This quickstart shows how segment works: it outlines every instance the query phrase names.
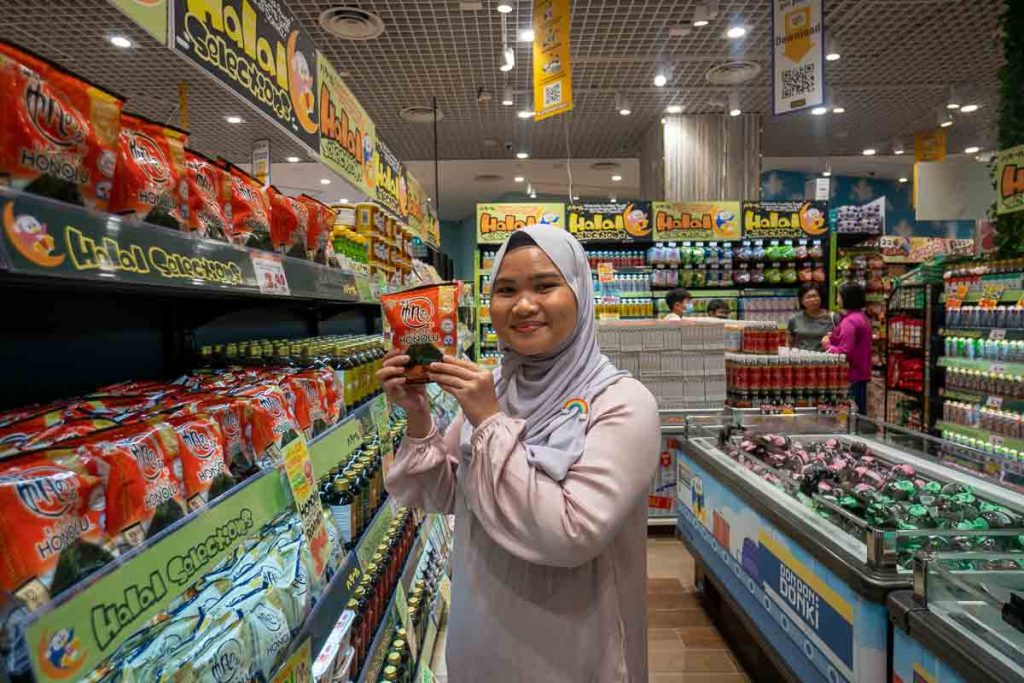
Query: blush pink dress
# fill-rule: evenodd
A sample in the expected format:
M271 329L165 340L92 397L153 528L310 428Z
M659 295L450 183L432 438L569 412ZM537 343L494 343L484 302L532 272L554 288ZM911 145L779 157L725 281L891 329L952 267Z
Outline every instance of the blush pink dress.
M521 440L525 422L499 413L475 428L468 449L458 446L463 417L459 415L444 436L434 431L423 439L405 438L386 477L387 490L403 504L455 515L452 600L446 652L450 682L646 682L647 676L646 603L646 536L647 496L660 454L660 430L656 402L646 388L633 378L622 378L593 400L584 453L560 483L529 464Z

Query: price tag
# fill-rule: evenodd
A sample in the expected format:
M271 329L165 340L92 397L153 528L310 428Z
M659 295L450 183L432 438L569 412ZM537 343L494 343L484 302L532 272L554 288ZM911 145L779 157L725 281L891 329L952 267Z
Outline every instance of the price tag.
M1002 407L1003 399L1004 397L1000 396L991 395L987 397L985 405L988 407L998 409Z
M996 434L990 434L988 440L988 444L996 446L1002 446L1004 442L1004 437L1000 435Z
M1005 365L1000 363L995 363L990 366L990 372L996 374L1001 374L1005 373L1006 369Z
M1006 289L1006 285L994 285L990 284L983 287L981 298L979 302L979 308L986 310L992 310L996 308L1003 293Z
M960 284L955 287L951 293L947 296L946 305L946 309L960 309L969 290L969 286L966 284Z
M598 277L599 283L611 283L614 279L614 268L612 262L600 262L598 265Z
M261 254L251 253L250 257L256 276L261 294L290 295L290 291L282 261L268 254Z
M996 328L991 330L990 329L989 338L991 340L1004 340L1006 337L1006 329Z

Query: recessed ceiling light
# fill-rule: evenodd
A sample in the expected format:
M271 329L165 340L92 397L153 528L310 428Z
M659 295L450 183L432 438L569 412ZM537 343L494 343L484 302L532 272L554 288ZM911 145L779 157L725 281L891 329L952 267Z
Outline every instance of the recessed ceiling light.
M521 183L525 181L525 180L524 176L515 176L514 178L514 182L519 183Z
M952 126L954 122L953 115L944 110L940 109L937 115L937 123L939 127L946 128Z
M617 198L613 196L611 198L610 196L610 201L613 203L617 202Z
M841 106L836 106L832 108L832 113L837 114L841 114L845 113L845 107Z
M979 105L975 104L968 104L963 106L959 109L960 113L973 113L979 109Z
M534 116L534 112L531 110L522 110L517 113L517 116L521 119L529 119Z
M673 114L677 114L682 113L683 109L682 105L669 105L666 109L666 113Z
M736 39L741 38L746 35L747 31L746 27L740 26L732 26L726 31L726 36L731 39Z
M225 119L228 123L233 124L239 124L243 122L242 117L233 115L229 116L226 116Z
M868 156L872 156L876 154L876 150L873 148L865 148L862 152L863 155Z
M821 173L822 177L826 177L826 178L831 176L831 172L828 170L826 170Z
M324 185L328 185L331 184L331 180L327 178L323 178L320 180L320 184Z
M128 38L120 35L110 36L110 43L116 47L125 49L129 48L133 46L133 42Z
M530 198L534 198L534 200L537 196L536 192L530 192L529 194Z
M496 8L498 12L503 14L512 13L513 9L512 5L508 3L502 2L503 3L498 3Z
M661 73L658 73L654 76L653 83L655 87L664 87L667 83L667 78L665 74Z
M618 182L622 180L622 176L617 174L611 176L611 180L614 182Z
M632 113L630 104L627 98L621 93L615 93L615 108L621 116L628 116Z
M906 177L902 177L901 175L898 180L899 183L904 183L908 182L908 178Z
M953 124L953 122L950 118L949 120L945 120L940 123L940 127L945 128L951 127Z
M896 149L893 151L894 155L903 155L905 152L905 150L901 148L900 149Z
M286 158L286 161L290 163L296 163L300 161L300 158L296 156L290 156Z
M501 102L503 106L510 106L514 105L514 92L511 86L506 85L503 89L502 100Z
M343 198L339 200L341 204L346 204L349 202L348 198Z
M519 159L527 159L529 156L528 152L524 151L521 151L516 153L516 158Z
M946 104L946 108L950 110L956 110L960 108L959 104L952 102L950 102Z
M579 201L580 197L577 195L573 195L572 198L573 201Z
M728 107L729 115L734 117L739 116L742 112L740 106L738 93L733 92L729 94L728 101Z
M964 153L969 154L975 154L979 152L980 151L980 147L976 146L969 146L964 149Z
M709 21L702 19L696 19L691 23L695 27L702 27L708 25Z
M830 30L826 27L825 56L826 61L838 61L841 57L838 43L835 39Z
M503 62L499 69L500 71L505 72L511 71L515 66L515 54L513 48L505 48L503 51Z
M535 38L535 34L533 29L524 29L519 32L518 36L518 40L522 42L532 42Z
M823 106L817 106L812 109L810 113L815 116L821 116L827 113L827 107Z
M710 16L710 8L705 4L699 4L694 7L693 11L692 26L697 27L702 27L709 24Z

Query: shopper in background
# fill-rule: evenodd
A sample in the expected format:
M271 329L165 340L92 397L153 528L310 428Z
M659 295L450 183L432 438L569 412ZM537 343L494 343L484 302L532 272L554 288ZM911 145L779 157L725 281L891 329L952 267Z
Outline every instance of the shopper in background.
M641 682L647 680L646 603L646 537L647 493L660 456L659 421L655 399L638 381L613 366L597 347L590 268L583 247L566 231L537 226L516 231L497 254L492 271L491 319L504 353L501 367L493 373L451 356L431 366L430 378L459 400L463 410L443 436L433 426L423 386L406 385L401 373L409 357L391 352L378 375L391 402L406 410L409 429L385 478L388 491L404 504L456 516L451 610L447 642L449 681Z
M707 306L707 316L723 319L727 319L730 315L730 308L727 302L721 299L711 299Z
M693 312L692 297L689 291L684 288L675 288L668 292L666 296L666 303L670 311L664 318L664 320L681 320L682 317Z
M858 413L866 414L867 384L871 376L871 361L872 329L871 324L863 309L866 303L866 297L864 287L855 282L845 282L839 287L838 304L845 312L832 332L824 336L822 343L827 352L845 354L850 368L851 395L857 406Z
M836 316L824 307L824 298L820 285L808 282L801 285L798 291L798 301L801 311L790 319L787 326L789 342L789 346L806 350L822 351L822 340L824 336L830 334L836 323Z

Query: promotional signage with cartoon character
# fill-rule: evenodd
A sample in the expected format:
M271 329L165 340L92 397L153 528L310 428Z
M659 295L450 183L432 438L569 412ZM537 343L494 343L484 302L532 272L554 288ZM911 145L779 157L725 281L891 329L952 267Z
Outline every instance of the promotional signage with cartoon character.
M486 204L477 204L477 227L478 243L502 243L513 232L523 228L542 224L561 229L565 227L565 205L560 203L490 203Z
M742 211L743 219L743 236L750 239L767 238L787 238L820 237L826 234L829 229L827 201L780 201L778 202L744 202Z
M652 232L650 202L623 201L621 202L587 202L569 205L566 209L568 230L581 242L603 240L626 241L649 240Z
M409 194L405 166L383 139L378 137L376 141L376 158L377 164L376 183L374 189L374 196L379 202L404 219L409 216Z
M571 110L573 106L572 91L572 78L570 62L570 22L571 10L569 0L534 0L532 13L535 38L533 42L533 83L535 120L542 120Z
M425 233L426 231L426 195L422 186L416 178L407 172L406 175L408 191L408 219L409 227L424 241L426 241Z
M376 172L376 136L374 124L323 54L318 54L319 112L320 131L319 136L320 159L323 163L368 195L374 195Z
M654 202L652 206L654 239L658 241L693 239L700 240L737 240L741 238L740 211L740 203L736 201L711 201L707 202Z
M172 47L224 83L311 150L318 150L318 114L316 86L316 53L313 44L285 3L275 0L175 0Z

